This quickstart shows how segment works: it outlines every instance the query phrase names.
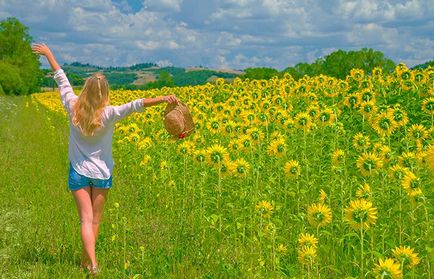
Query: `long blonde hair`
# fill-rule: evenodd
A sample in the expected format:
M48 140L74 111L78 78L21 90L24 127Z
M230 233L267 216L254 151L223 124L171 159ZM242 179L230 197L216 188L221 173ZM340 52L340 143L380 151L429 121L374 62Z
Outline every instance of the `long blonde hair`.
M85 136L93 136L96 129L102 126L102 120L101 120L104 109L109 104L109 88L107 80L102 73L96 73L90 77L87 78L80 95L73 107L73 113L72 122L74 126L78 127Z

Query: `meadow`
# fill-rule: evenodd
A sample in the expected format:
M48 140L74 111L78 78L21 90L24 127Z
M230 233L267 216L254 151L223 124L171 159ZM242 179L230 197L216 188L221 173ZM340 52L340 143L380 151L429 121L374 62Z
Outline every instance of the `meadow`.
M321 75L294 80L289 74L267 80L242 80L237 78L230 84L219 78L211 84L140 91L114 90L110 92L110 104L117 105L142 97L176 94L190 108L196 124L196 132L187 138L175 139L168 136L162 124L163 106L152 107L139 114L134 114L116 125L113 150L115 159L114 186L109 195L96 252L102 269L101 278L434 278L434 181L434 69L412 70L400 63L392 74L376 69L369 75L356 68L343 80ZM0 242L1 273L3 278L83 278L78 266L81 253L77 213L67 186L68 161L67 157L68 121L55 91L24 97L1 97L0 146L1 195Z

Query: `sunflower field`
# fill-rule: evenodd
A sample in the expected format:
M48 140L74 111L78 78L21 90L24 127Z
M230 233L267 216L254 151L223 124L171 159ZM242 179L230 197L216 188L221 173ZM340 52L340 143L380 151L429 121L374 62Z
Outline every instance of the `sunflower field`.
M354 68L344 81L323 75L296 80L287 74L267 80L242 80L237 78L230 84L219 78L212 84L145 91L114 90L110 92L110 105L118 105L140 98L174 94L190 108L196 127L195 132L187 138L175 139L168 136L162 122L164 106L155 106L133 115L116 124L114 139L115 170L125 178L116 181L113 191L121 191L126 184L131 191L123 193L125 200L109 200L103 222L109 225L102 228L102 248L96 253L119 272L115 277L190 278L434 278L434 147L434 73L434 69L412 70L400 63L391 74L376 68L371 75ZM42 105L67 122L57 92L33 94L32 100Z

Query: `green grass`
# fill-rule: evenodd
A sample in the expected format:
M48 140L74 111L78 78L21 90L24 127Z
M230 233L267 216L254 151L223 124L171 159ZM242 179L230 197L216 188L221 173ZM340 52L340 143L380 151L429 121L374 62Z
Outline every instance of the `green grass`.
M80 271L81 242L79 234L79 222L73 198L67 188L68 160L67 156L68 138L68 124L65 118L38 105L28 97L0 97L0 104L0 192L0 273L3 278L83 278L87 275ZM97 258L102 270L100 278L236 278L241 276L234 258L238 257L237 243L229 244L229 239L212 227L205 218L204 202L200 203L200 193L194 189L195 180L185 188L179 185L171 189L164 185L156 185L150 177L155 170L148 169L142 173L130 170L128 160L137 159L130 147L114 147L115 160L114 187L110 192L100 230L100 236L97 246ZM168 181L170 173L157 171L159 181ZM168 150L161 149L161 155ZM202 183L202 187L209 187Z

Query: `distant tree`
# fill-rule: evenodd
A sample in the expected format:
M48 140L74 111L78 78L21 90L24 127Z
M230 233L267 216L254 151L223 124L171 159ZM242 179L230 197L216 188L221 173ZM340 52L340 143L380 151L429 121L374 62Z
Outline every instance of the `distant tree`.
M257 68L246 68L243 75L241 75L241 78L244 79L248 78L249 79L269 79L273 77L274 76L279 76L279 71L275 69L271 68L264 67L261 67Z
M434 60L430 60L432 61L428 61L422 64L417 65L412 68L414 69L425 69L430 66L430 67L434 67Z
M39 91L40 87L39 87L42 77L42 73L39 68L40 64L37 55L33 54L30 45L32 39L28 32L28 28L18 21L18 19L12 17L0 22L0 60L1 64L0 69L0 84L6 94L27 94Z
M362 69L369 74L376 67L382 68L383 72L392 72L396 64L391 60L386 58L382 52L371 49L364 48L358 51L346 51L340 50L333 52L325 57L318 59L313 64L304 63L300 63L292 67L288 67L283 71L290 73L294 78L298 79L305 75L312 76L323 74L343 79L349 74L351 69L356 68Z

